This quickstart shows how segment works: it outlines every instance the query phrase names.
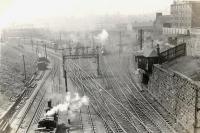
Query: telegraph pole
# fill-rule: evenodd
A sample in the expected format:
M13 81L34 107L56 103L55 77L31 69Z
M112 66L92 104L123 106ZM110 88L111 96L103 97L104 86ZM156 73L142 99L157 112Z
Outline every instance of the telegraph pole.
M63 76L65 79L65 75L64 72L65 68L64 68L65 66L65 62L63 52L62 50L62 59L63 63L62 61L63 71Z
M67 71L65 69L65 58L63 53L64 49L63 48L62 55L62 59L63 63L62 61L63 67L63 76L65 80L66 92L68 92L68 88L67 85L68 87L67 82Z
M199 133L200 130L198 117L199 115L200 108L199 107L199 101L198 103L199 99L199 93L198 95L199 91L197 88L195 91L196 95L195 96L195 108L194 121L194 133Z
M99 64L100 60L99 57L100 59L99 55L100 51L99 53L99 47L97 45L97 54L96 52L97 60L97 73L100 77L101 72L100 74L100 62Z
M68 88L67 79L67 72L68 71L64 70L65 83L66 88L66 92L68 92Z
M47 54L46 47L46 43L45 46L45 56L47 60Z
M92 35L92 43L94 49L95 46L94 37Z
M25 46L25 35L23 35L24 43L23 45Z
M119 57L121 53L121 44L122 46L121 42L122 44L121 35L121 30L119 33Z
M60 31L59 34L59 36L60 48L62 43L61 33Z
M26 71L25 62L24 55L22 55L23 61L24 71L25 81L26 79Z
M89 47L87 45L86 49L86 53L89 54Z
M95 48L95 44L93 32L92 33L92 46L94 50Z
M69 54L72 55L72 49L70 45L69 48Z
M33 49L33 44L32 33L31 34L31 39L32 51Z
M20 42L21 44L20 40L21 42L20 37L18 41L18 46L20 46Z
M39 49L38 48L38 42L37 40L36 49L36 55L38 56Z
M142 49L143 45L142 47L143 43L143 37L144 33L143 29L141 29L137 32L139 33L138 37L140 48L141 51Z

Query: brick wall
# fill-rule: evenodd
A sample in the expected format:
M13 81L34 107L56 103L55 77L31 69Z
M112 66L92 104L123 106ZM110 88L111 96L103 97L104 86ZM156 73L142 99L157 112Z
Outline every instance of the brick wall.
M175 72L171 70L167 70L162 68L158 65L155 65L151 76L150 79L148 86L149 91L170 113L174 115L176 119L182 123L189 131L193 131L194 118L195 110L195 101L196 89L199 89L198 85L192 81L192 80L177 72Z

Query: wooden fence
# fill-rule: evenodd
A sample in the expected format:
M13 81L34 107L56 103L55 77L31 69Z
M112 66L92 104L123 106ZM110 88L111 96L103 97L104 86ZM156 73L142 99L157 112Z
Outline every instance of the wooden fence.
M160 54L160 63L164 63L165 62L170 61L177 58L181 56L185 56L186 54L186 43L182 43L182 44L176 46L165 51L161 53Z
M165 51L160 53L159 56L155 57L148 57L140 56L136 56L135 59L138 64L138 68L140 68L144 70L149 73L153 72L152 71L153 64L161 64L165 62L170 61L177 58L181 56L185 56L186 54L186 43L182 43L182 44L176 46Z

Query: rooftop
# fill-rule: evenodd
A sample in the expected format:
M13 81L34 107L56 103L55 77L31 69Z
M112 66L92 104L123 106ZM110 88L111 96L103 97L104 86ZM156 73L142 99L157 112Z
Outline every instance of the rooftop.
M200 4L200 0L176 0L172 3L175 4L188 4L188 3L192 4L195 3L193 4L198 3Z
M167 69L171 69L179 72L196 81L200 81L200 57L184 56L182 57L181 57L177 59L170 62L168 62L162 65L163 67Z
M159 41L155 40L153 43L153 47L152 44L152 42L147 42L143 44L144 46L142 50L140 51L138 51L139 56L140 55L143 55L145 57L154 57L158 56L157 51L157 44L159 44L160 50L160 52L163 52L175 46L173 45L172 45L163 41Z

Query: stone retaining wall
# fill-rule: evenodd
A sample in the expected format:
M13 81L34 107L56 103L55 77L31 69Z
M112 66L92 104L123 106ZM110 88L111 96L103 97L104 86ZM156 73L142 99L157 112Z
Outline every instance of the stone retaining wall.
M196 90L200 88L197 84L187 77L177 72L170 70L163 69L160 65L154 65L153 73L152 74L149 81L148 88L149 91L169 112L174 115L176 119L182 123L189 131L193 131L194 118L195 110L195 100Z

